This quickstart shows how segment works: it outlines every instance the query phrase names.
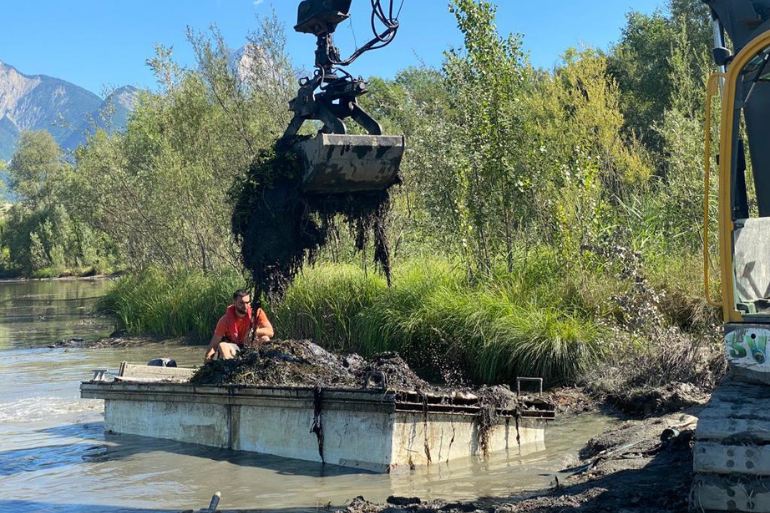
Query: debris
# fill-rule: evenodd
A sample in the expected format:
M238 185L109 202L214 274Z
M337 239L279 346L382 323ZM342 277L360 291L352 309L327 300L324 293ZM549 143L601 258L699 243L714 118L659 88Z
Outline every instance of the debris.
M382 353L368 361L355 354L344 356L331 353L309 340L298 341L292 340L278 341L274 340L263 344L258 349L246 348L234 360L217 360L209 362L192 377L193 384L321 387L326 388L363 388L369 376L373 373L379 372L385 375L390 388L411 390L432 389L429 385L417 376L396 353Z
M254 160L247 175L233 190L235 205L232 220L233 232L241 246L243 263L250 272L259 298L261 294L281 295L302 267L306 257L312 262L320 248L325 245L331 233L335 231L335 219L341 216L354 236L356 249L363 252L373 234L374 260L381 267L390 285L390 252L385 227L385 219L390 208L389 191L358 192L345 194L319 195L306 194L301 189L303 170L300 156L290 150L273 148L259 153Z

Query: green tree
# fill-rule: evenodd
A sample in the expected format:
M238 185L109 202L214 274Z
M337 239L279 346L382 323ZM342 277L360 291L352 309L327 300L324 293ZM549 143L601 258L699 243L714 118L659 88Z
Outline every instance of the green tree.
M526 130L528 114L523 101L531 81L531 70L522 49L520 36L511 35L505 38L498 35L495 21L496 9L489 1L455 0L450 5L450 10L455 16L465 41L463 50L452 50L448 53L444 66L452 110L454 146L461 150L460 160L447 178L452 183L455 206L459 220L459 235L466 247L466 257L471 271L490 272L497 255L502 254L510 270L513 266L513 248L515 231L531 214L532 169L525 163L532 147Z
M189 31L188 36L198 60L196 70L183 69L174 61L170 50L159 47L155 58L148 61L161 87L158 94L143 94L123 134L109 134L99 130L76 154L78 172L74 184L73 206L92 225L107 233L119 246L129 265L140 269L152 264L170 270L181 268L197 268L207 272L223 266L240 267L240 262L230 230L232 207L229 191L235 179L247 170L258 149L270 146L288 123L288 99L293 95L291 66L285 53L283 32L274 15L263 20L259 29L252 35L244 57L234 64L230 53L215 26L209 36Z
M700 82L702 70L697 58L713 44L712 40L708 8L699 0L669 0L666 13L659 10L650 15L632 11L627 16L627 23L623 29L620 41L612 50L609 57L609 71L618 83L621 93L621 110L626 121L625 132L634 134L659 157L663 151L664 142L657 128L663 121L664 112L670 107L678 92L673 81L674 71L671 59L678 45L682 44L679 34L686 34L686 44L694 51L688 57L686 70L678 69L678 73L684 72L699 77L695 80Z
M39 206L51 207L54 203L56 196L64 181L68 165L64 162L63 153L51 134L46 131L26 131L21 134L17 143L17 148L8 167L9 179L9 188L30 203L33 209Z

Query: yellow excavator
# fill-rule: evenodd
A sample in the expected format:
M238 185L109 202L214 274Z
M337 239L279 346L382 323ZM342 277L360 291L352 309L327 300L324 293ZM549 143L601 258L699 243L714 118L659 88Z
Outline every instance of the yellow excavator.
M714 59L720 70L709 79L706 127L704 228L704 277L707 301L723 311L725 349L730 371L699 415L693 456L695 476L690 500L694 511L735 511L770 512L770 361L767 344L770 334L770 0L703 0L711 10L714 26ZM718 161L718 235L721 300L714 300L710 279L709 224L712 105L718 96L721 100ZM729 50L726 35L732 43Z
M338 25L349 18L352 0L303 0L299 5L296 32L314 35L317 40L314 76L301 79L297 97L290 102L290 109L295 114L282 139L285 144L292 145L302 158L304 169L301 191L306 194L342 194L385 190L399 181L399 170L405 147L404 136L384 136L381 125L358 104L358 98L368 92L367 85L363 79L354 77L344 69L366 52L388 46L396 36L399 27L398 18L401 8L395 9L395 0L389 0L386 6L382 0L371 0L371 24L373 38L347 58L342 58L338 47L334 44L333 35ZM297 142L297 136L305 121L316 122L320 129L315 137ZM346 123L349 117L366 133L362 135L350 135Z

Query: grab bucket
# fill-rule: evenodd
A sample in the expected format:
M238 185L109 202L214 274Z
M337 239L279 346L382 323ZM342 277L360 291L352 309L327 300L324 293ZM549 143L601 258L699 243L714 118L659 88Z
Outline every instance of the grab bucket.
M336 194L385 190L399 181L399 170L405 147L405 138L400 136L342 135L319 133L316 137L297 144L296 148L303 160L305 172L301 189L308 194Z

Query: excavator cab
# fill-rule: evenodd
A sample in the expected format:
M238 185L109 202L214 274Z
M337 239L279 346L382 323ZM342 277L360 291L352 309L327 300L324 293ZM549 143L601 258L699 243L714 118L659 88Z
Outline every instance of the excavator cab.
M709 107L714 96L721 93L722 104L719 157L719 235L722 302L712 302L723 308L728 359L735 374L740 377L770 383L770 363L764 341L770 337L770 0L707 0L714 18L715 60L721 72L711 78L709 88ZM704 246L705 276L708 297L710 302L708 248ZM725 47L725 31L733 43L732 52ZM709 167L710 157L707 153L705 163Z
M367 51L383 47L392 41L398 29L397 12L394 18L392 4L389 10L382 9L380 0L373 1L372 28L378 20L384 28L382 32L374 31L374 38L346 60L341 59L339 49L333 44L333 35L338 24L349 18L352 0L303 0L299 6L296 31L315 35L317 39L316 68L313 76L301 79L298 94L289 104L294 116L282 139L285 144L292 145L300 156L304 169L302 191L307 194L336 194L377 191L385 190L399 181L400 164L405 150L404 136L385 136L380 124L360 107L357 100L369 91L363 78L355 78L343 69ZM298 138L299 130L307 120L321 126L316 136L305 141ZM350 135L346 122L350 118L365 134Z

